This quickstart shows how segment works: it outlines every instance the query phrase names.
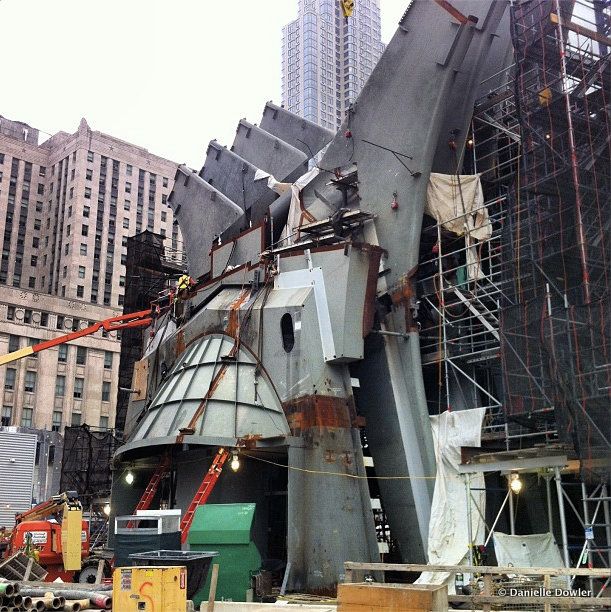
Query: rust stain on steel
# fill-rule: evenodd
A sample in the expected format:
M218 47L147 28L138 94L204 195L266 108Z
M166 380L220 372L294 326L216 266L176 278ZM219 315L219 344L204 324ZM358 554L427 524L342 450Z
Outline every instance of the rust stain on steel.
M176 338L175 353L176 358L184 352L186 348L185 340L184 335L184 328L178 331Z
M241 307L247 300L251 292L250 287L242 290L237 298L229 305L229 314L227 328L225 329L226 334L234 338L238 338L240 324L239 321L239 312Z
M332 396L314 395L309 395L284 403L283 406L292 434L297 435L304 431L314 429L345 429L359 427L360 420L357 416L353 398L344 398Z
M228 365L227 363L223 363L217 373L213 378L206 394L200 403L192 418L186 428L181 429L194 430L197 422L204 414L208 401L213 395L226 372ZM180 433L176 438L176 444L182 444L186 433Z
M379 268L382 255L385 251L380 247L372 245L367 245L367 254L369 258L369 263L364 301L364 305L362 327L362 337L364 338L370 333L373 326L375 313L375 305Z

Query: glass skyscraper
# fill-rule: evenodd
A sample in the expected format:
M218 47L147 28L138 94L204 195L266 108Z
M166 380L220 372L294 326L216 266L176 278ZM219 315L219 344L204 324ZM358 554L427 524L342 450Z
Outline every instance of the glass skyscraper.
M334 130L340 125L350 104L354 101L384 50L385 46L381 41L381 29L379 0L357 0L352 16L345 19L338 0L298 0L298 18L283 27L282 60L282 103L285 108L324 127Z

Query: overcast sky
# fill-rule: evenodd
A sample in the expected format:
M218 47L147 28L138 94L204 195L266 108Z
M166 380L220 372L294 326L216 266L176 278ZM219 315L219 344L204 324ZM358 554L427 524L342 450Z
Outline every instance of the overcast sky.
M62 130L74 133L83 115L94 130L100 130L147 148L154 153L200 169L208 141L214 138L230 146L240 117L258 124L266 100L280 103L281 63L281 27L296 17L298 0L0 0L4 76L0 97L0 114L51 133ZM409 0L381 0L383 41L388 43Z

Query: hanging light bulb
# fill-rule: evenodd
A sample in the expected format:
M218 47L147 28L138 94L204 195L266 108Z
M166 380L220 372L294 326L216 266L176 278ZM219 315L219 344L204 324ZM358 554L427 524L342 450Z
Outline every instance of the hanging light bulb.
M515 494L519 494L523 487L523 483L520 478L518 473L512 473L510 476L510 488Z
M128 485L132 485L134 481L135 478L133 473L130 469L125 476L125 481Z
M111 507L109 503L106 503L103 507L103 513L107 516L109 516L111 511Z
M241 462L240 464L239 455L237 451L233 451L232 458L230 464L232 471L237 472L240 468Z

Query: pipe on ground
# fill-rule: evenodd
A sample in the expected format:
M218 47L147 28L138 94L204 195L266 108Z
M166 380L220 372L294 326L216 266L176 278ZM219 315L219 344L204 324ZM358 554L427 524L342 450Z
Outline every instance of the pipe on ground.
M68 589L63 584L62 587L64 588L54 589L53 592L56 597L63 597L70 600L79 599L89 599L93 607L97 607L103 609L111 609L112 605L112 598L109 593L101 592L103 593L78 589ZM31 596L35 598L45 594L49 590L42 588L24 588L20 591L25 595Z

